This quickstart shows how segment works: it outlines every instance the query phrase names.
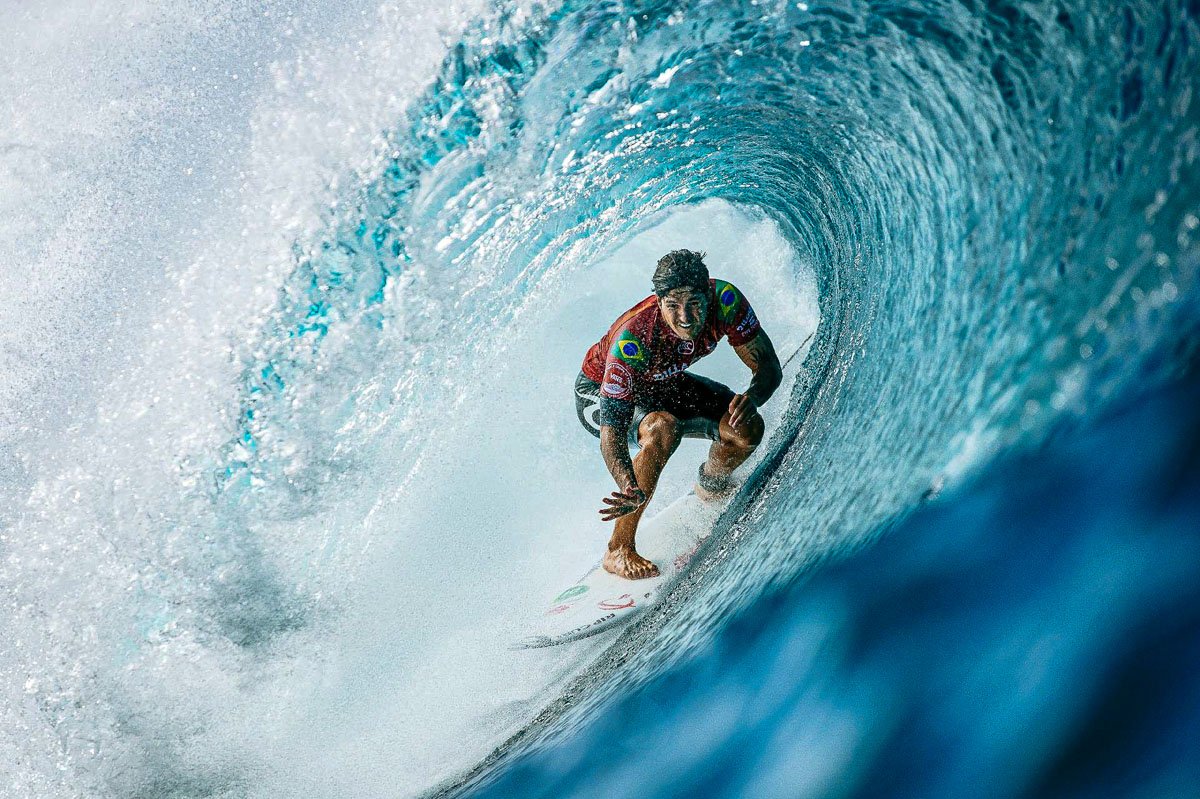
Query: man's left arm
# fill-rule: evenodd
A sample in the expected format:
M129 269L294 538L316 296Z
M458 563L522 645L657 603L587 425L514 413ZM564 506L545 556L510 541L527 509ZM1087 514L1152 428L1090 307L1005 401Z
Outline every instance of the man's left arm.
M753 376L745 395L756 407L760 407L767 401L782 382L782 368L772 343L764 330L760 330L750 341L733 348L740 359L751 369Z

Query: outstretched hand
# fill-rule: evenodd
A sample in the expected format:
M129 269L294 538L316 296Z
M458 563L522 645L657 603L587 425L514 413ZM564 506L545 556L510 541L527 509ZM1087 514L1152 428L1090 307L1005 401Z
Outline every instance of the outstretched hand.
M730 425L735 428L739 427L743 422L748 420L758 413L758 406L745 394L737 394L732 399L728 407L728 411L730 415Z
M620 492L614 491L611 495L602 500L607 507L600 509L599 513L603 521L612 521L634 511L647 501L646 494L640 489L635 486L631 486Z

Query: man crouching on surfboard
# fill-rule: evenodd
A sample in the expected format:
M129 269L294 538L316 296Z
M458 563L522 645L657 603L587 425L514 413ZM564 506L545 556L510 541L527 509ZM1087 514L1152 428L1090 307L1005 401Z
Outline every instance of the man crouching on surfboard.
M700 467L695 493L710 502L732 492L731 473L748 458L763 438L764 423L758 411L782 381L782 368L772 345L746 298L730 283L710 278L701 253L678 249L659 259L653 278L654 293L620 316L600 341L589 349L575 384L576 406L581 423L600 440L601 455L620 490L603 499L602 519L616 522L602 566L611 573L631 580L658 576L658 566L638 554L634 545L637 526L657 484L661 471L683 437L711 439L708 458ZM738 395L721 383L684 371L694 362L711 353L724 336L754 375L746 392ZM637 456L631 459L630 446L641 446Z

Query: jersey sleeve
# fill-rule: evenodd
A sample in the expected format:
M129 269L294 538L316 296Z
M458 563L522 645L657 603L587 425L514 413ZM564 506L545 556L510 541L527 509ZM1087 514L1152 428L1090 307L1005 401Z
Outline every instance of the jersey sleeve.
M634 317L620 332L612 337L611 347L606 356L604 374L600 389L601 411L601 424L620 428L627 429L634 415L637 386L649 367L650 359L644 340L645 336L645 321Z
M604 374L600 389L600 425L622 428L628 428L634 413L633 375L628 366L620 359L611 354L606 358Z
M728 338L730 345L736 347L741 346L754 339L761 330L761 326L753 309L747 299L733 284L724 281L716 280L714 285L719 331Z

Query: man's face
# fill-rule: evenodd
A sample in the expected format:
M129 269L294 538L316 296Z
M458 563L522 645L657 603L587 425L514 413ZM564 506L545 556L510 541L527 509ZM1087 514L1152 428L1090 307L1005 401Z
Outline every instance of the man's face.
M693 340L703 328L708 310L708 300L707 293L696 289L684 287L672 290L657 300L662 317L674 334L684 340Z

